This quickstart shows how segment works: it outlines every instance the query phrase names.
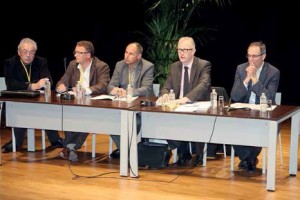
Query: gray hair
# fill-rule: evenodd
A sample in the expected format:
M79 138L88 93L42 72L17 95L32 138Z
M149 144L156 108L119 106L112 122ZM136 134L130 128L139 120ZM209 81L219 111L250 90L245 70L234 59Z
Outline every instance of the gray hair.
M30 38L23 38L20 42L18 46L18 50L22 50L20 49L22 48L24 44L30 44L34 46L34 49L36 52L37 48L37 43L33 40Z

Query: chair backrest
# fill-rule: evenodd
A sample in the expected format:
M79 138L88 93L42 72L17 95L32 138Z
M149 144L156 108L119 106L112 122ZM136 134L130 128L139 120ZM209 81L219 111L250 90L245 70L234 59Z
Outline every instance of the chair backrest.
M158 97L159 96L160 88L160 84L153 84L153 91L155 96Z
M282 93L281 92L277 92L275 96L275 101L276 105L281 105L281 99Z
M211 88L216 90L216 91L219 97L220 96L224 96L224 100L225 102L229 101L229 96L225 88L223 87L218 87L212 86Z
M7 89L5 81L5 78L4 77L0 77L0 91L5 90Z

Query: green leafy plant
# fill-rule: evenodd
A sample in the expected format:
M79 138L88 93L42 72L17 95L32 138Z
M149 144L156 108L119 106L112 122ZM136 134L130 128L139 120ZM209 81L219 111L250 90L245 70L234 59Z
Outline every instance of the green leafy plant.
M164 83L169 72L169 65L178 59L176 48L179 38L183 36L194 36L198 33L210 29L202 26L192 26L190 22L194 15L199 15L197 11L201 3L204 3L209 0L154 0L147 11L147 16L145 23L147 30L146 42L148 46L146 57L154 63L155 67L155 77L154 81L162 86ZM203 33L194 38L201 42L201 43L206 40L205 35ZM225 0L214 0L219 5L223 5ZM145 3L149 3L149 0L146 0Z

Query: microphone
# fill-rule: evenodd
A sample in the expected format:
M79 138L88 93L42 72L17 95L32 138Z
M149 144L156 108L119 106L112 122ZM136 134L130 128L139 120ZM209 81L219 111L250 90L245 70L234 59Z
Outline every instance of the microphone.
M67 58L65 56L64 59L64 68L66 72L67 61Z
M238 109L236 108L231 107L231 97L230 97L228 105L226 111L228 112L233 111Z
M251 109L252 108L245 107L237 108L231 107L231 97L230 97L228 105L226 111L228 112L236 110L241 110L250 111Z

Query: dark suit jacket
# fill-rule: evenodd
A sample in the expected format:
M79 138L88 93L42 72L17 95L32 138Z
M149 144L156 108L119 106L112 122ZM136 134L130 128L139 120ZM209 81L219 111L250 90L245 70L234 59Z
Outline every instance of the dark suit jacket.
M254 85L252 85L252 82L249 82L249 91L244 85L243 80L245 79L246 75L246 67L247 67L249 63L248 62L242 64L237 67L233 87L231 91L231 95L232 101L237 102L248 103L251 93L251 89L256 95L256 104L259 104L259 99L261 95L261 93L265 93L267 97L267 99L272 99L272 102L275 103L275 96L278 88L280 76L280 71L276 68L267 62L264 62L261 73L259 77L259 81Z
M28 69L28 72L30 76L30 82L28 80L27 75L22 64L18 55L17 55L13 57L5 60L4 65L4 74L7 87L7 90L27 90L30 83L34 83L38 82L40 79L45 78L49 78L50 82L53 83L52 78L48 69L47 63L47 59L40 57L36 56L31 64L31 69L32 70Z
M106 88L108 83L110 79L110 69L108 65L109 64L107 64L96 57L94 57L92 63L90 71L90 75L89 77L90 81L89 83L92 94L102 94L106 93ZM70 88L75 87L80 78L80 72L78 68L77 69L78 63L74 60L70 62L68 67L65 73L61 79L60 79L56 85L56 87L60 85L60 84L64 84L67 88Z
M146 95L152 96L153 94L152 92L153 82L154 64L144 59L141 59L137 64L136 68L135 69L135 78L133 86L133 96L148 96ZM111 90L115 87L119 87L125 89L127 89L126 88L128 84L128 79L129 67L123 60L118 62L117 61L114 71L113 75L107 88L108 94L110 94Z
M208 61L201 59L197 57L194 57L194 58L191 70L190 79L190 92L186 95L184 95L192 101L206 101L210 99L211 85L211 63ZM161 91L161 95L169 93L170 88L171 90L172 88L175 92L176 99L178 99L180 94L182 69L183 67L181 62L179 61L178 61L172 64L171 64L169 73L166 81Z

